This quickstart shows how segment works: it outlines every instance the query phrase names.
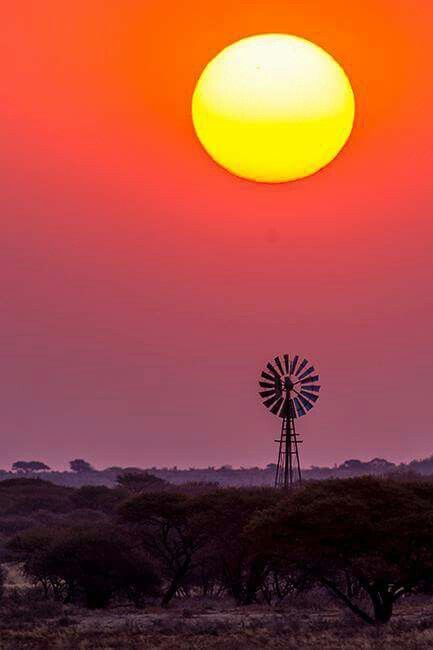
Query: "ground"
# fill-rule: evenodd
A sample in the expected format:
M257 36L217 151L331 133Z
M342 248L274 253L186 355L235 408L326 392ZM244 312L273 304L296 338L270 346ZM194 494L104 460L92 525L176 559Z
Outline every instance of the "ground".
M173 650L236 650L244 648L276 648L293 649L306 648L351 650L377 648L383 650L420 650L433 648L433 598L419 597L409 599L398 607L394 619L386 626L370 627L329 603L315 603L302 600L279 608L262 606L234 607L228 601L199 600L179 601L166 611L154 605L140 611L131 607L114 607L104 611L91 611L42 599L39 593L13 589L7 594L0 609L0 650L90 649L119 650L125 648Z

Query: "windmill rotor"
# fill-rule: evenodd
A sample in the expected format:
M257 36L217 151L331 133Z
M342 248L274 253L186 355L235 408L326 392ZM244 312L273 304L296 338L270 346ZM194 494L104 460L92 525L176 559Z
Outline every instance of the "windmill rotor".
M268 362L259 379L259 385L261 389L259 393L264 405L274 414L282 418L287 417L292 413L294 418L302 417L310 411L318 400L318 395L320 391L319 376L314 368L305 357L301 362L298 354L292 358L285 354L274 358L273 362Z

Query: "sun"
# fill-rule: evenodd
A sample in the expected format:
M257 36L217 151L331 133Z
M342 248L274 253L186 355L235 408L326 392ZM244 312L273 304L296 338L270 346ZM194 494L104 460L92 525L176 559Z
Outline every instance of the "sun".
M194 91L192 106L192 114L195 131L204 148L217 163L237 176L258 182L277 183L295 180L314 174L333 160L344 146L352 130L355 112L355 99L349 79L335 59L320 47L300 37L282 34L265 34L245 38L222 50L204 69Z

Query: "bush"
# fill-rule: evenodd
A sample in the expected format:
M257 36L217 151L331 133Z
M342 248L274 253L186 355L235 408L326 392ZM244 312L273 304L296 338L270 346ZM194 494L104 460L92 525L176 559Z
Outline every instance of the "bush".
M76 508L83 509L94 510L109 513L113 512L118 505L125 499L125 494L120 490L111 489L105 486L83 486L73 492L71 496L71 502Z
M122 488L133 494L139 494L149 492L158 492L170 487L170 484L166 481L146 472L128 472L123 474L118 475L117 480L118 485Z
M145 555L132 547L132 542L119 533L112 525L98 528L83 527L79 528L66 528L53 535L52 531L48 529L34 530L17 537L10 543L10 547L23 563L23 573L35 583L43 587L46 597L50 594L67 602L81 603L90 608L105 608L114 596L126 597L137 605L141 604L146 596L156 594L159 580Z

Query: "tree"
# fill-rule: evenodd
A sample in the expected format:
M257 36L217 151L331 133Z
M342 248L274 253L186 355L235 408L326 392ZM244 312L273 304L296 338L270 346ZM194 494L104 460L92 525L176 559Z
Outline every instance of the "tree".
M125 498L125 493L118 489L109 488L105 486L83 486L73 491L71 495L71 501L76 508L100 511L107 513L112 513L115 509Z
M324 481L309 485L274 508L260 514L250 528L250 532L259 548L269 555L294 564L309 575L317 584L325 586L337 599L368 623L386 623L391 618L394 604L398 599L414 590L433 574L433 485L425 483L403 483L365 477L356 479ZM358 596L368 597L371 605L370 612Z
M71 488L56 485L48 481L37 478L18 477L0 482L0 509L10 514L19 515L27 515L40 510L49 511L57 513L64 513L68 512L72 509L70 498L72 492Z
M220 579L228 591L239 604L251 604L256 598L264 583L267 567L262 553L252 546L252 540L247 528L255 514L274 505L282 496L283 492L270 488L254 488L246 489L226 488L201 497L200 506L206 514L206 527L209 533L209 541L206 547L207 562L212 557L217 565Z
M13 463L12 468L13 471L21 471L26 473L44 471L49 471L50 467L44 463L39 461L17 461Z
M395 464L386 460L386 459L375 457L366 463L368 470L374 472L383 474L389 472L395 468Z
M9 551L13 553L13 559L18 560L21 564L21 570L24 576L30 579L34 585L42 587L46 598L51 593L56 598L65 597L66 592L63 584L61 580L47 569L47 556L53 544L54 537L52 531L48 528L34 528L28 531L17 535L8 542L7 547Z
M33 530L18 536L10 542L9 547L23 564L23 571L26 576L44 588L46 595L52 594L66 602L83 602L88 608L102 608L107 606L114 595L123 595L138 605L142 603L145 596L157 594L159 581L146 555L136 548L132 548L133 543L118 530L109 525L101 528L86 527L62 529L54 533L48 529Z
M95 470L94 469L89 462L86 461L82 459L75 459L69 462L72 471L79 473L91 472Z
M348 470L352 472L359 472L365 470L365 464L361 461L357 459L350 459L345 461L341 464L338 467L339 470Z
M159 492L169 487L171 485L166 481L146 472L128 472L117 476L117 484L121 487L127 490L133 494L139 494L145 492Z
M124 522L128 524L131 534L137 541L137 545L145 549L160 567L165 583L162 600L162 605L167 606L174 596L186 583L188 576L193 568L195 558L208 539L208 529L205 522L207 514L200 503L200 497L195 497L169 492L143 494L132 498L120 507L120 515Z
M144 547L160 566L164 584L162 604L166 606L177 593L186 594L190 588L200 589L203 594L220 593L223 588L236 598L238 602L247 604L253 602L263 583L264 567L260 554L251 554L251 538L244 535L245 527L259 510L271 507L283 494L273 489L222 489L210 491L207 486L183 494L183 486L179 486L179 492L167 491L161 493L143 494L131 499L120 507L120 515L131 531L131 535Z

